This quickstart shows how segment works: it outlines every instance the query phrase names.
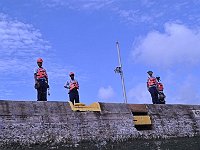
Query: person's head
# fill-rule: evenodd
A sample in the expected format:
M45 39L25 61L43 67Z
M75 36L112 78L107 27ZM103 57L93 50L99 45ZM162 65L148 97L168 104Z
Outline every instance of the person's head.
M69 75L71 79L74 79L74 73L72 72L70 72Z
M42 58L38 58L37 61L38 66L41 67L43 62L43 59Z
M159 82L160 81L160 77L156 77L157 81Z
M153 72L151 71L146 72L150 75L148 76L152 76L153 74Z

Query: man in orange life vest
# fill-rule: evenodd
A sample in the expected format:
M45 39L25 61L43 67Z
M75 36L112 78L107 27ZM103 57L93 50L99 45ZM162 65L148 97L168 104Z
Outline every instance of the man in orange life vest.
M69 75L71 79L69 81L68 80L64 86L65 88L69 89L68 95L69 94L70 101L74 104L74 102L75 100L75 103L79 103L79 91L78 93L79 86L78 81L74 79L74 73L72 72L71 71Z
M48 76L46 71L42 66L43 61L42 58L38 58L37 61L38 68L35 68L34 73L35 85L35 89L37 89L37 101L47 101L47 88L49 88L48 81Z
M160 77L156 77L157 81L157 85L158 95L159 104L165 104L165 97L166 97L163 91L164 90L164 86L163 85L160 81Z
M149 71L147 72L149 76L147 80L147 87L149 92L150 92L153 104L159 104L158 96L157 85L157 81L155 77L153 76L153 72L151 71Z

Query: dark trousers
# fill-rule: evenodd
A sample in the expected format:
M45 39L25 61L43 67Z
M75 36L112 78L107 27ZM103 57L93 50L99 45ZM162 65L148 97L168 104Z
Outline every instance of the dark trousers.
M37 88L37 101L47 101L47 84L45 80L43 78L42 80L38 80L39 84Z
M70 90L69 95L70 100L74 105L74 100L75 102L75 103L79 103L79 95L78 90L75 89L71 91Z
M153 105L154 104L159 104L158 96L158 92L156 87L154 86L153 86L149 88L149 91L151 95Z
M158 100L159 100L159 104L165 104L165 97L166 97L164 93L162 92L164 91L159 91Z

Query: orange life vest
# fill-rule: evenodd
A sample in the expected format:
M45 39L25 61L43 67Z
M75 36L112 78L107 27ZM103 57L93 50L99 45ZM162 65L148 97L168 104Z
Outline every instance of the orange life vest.
M162 83L158 82L160 83L157 83L158 92L159 91L163 91L164 88Z
M157 84L156 78L154 77L149 77L147 83L148 87L153 86Z
M49 78L48 77L45 69L43 68L39 68L38 67L37 72L36 76L37 74L37 79L47 78L45 79Z
M79 85L77 81L71 81L69 87L69 89L70 91L74 89L79 89Z

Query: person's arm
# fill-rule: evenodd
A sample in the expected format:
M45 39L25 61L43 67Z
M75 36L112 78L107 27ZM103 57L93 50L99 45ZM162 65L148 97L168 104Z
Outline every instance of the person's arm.
M149 83L148 85L149 78L148 78L146 83L147 87L148 90L149 88Z
M70 89L69 88L69 82L67 81L64 86L64 88Z
M47 85L48 90L50 87L49 86L48 75L46 69L45 70L45 75L46 73L45 77Z
M37 89L39 85L39 83L37 79L37 68L35 68L34 71L34 77L35 83L34 88Z
M38 83L37 78L37 68L35 68L34 71L34 76L35 84L37 84Z
M48 85L49 82L48 81L48 76L46 71L46 77L45 77Z
M45 76L44 76L46 80L46 81L48 85L48 75L46 69L43 68L45 72Z
M37 80L37 76L38 75L34 74L35 83L36 85L38 81Z
M157 91L159 91L158 86L159 83L156 79L155 77L155 82Z
M77 80L77 89L79 89L79 84Z

